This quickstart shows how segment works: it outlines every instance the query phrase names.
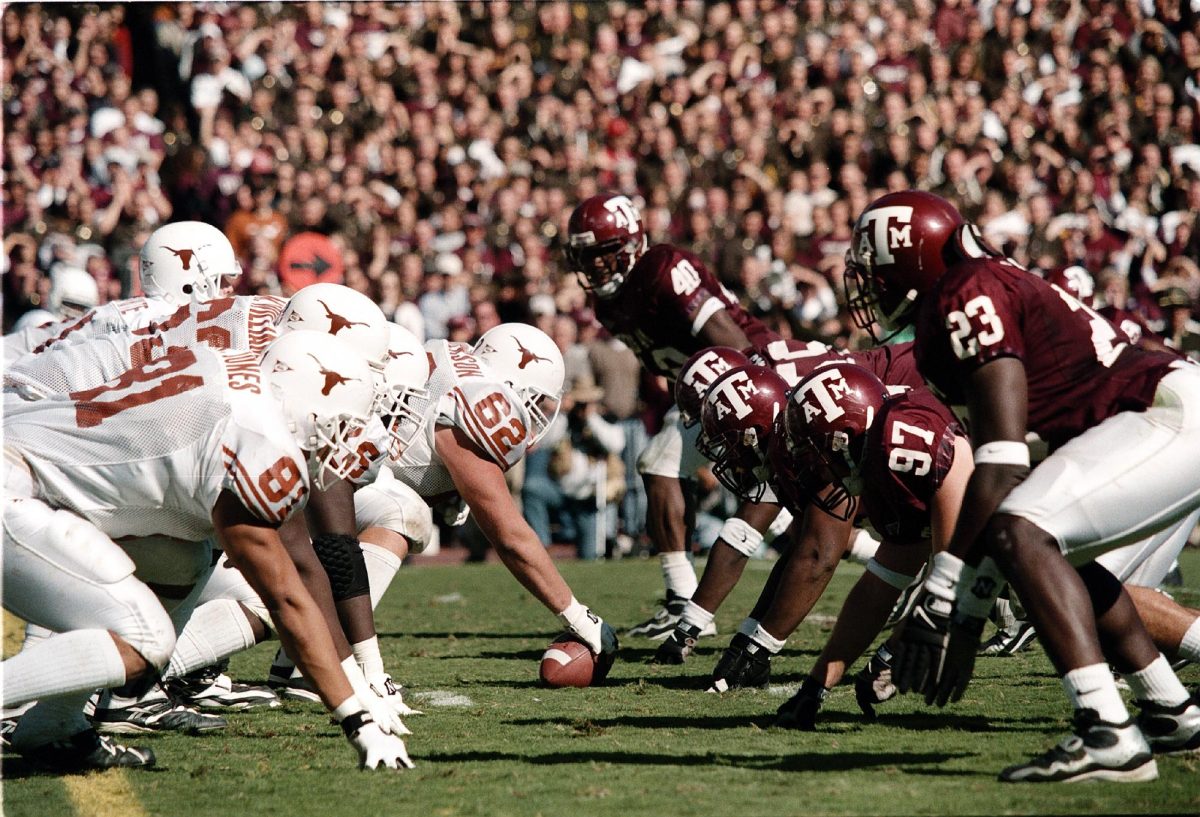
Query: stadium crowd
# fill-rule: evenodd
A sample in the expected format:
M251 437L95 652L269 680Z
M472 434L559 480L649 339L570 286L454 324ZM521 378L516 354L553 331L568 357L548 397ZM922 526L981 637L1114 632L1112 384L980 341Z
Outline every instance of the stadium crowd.
M137 294L136 252L151 230L168 220L195 219L223 226L242 263L241 294L285 294L312 279L338 281L373 297L387 315L422 337L472 340L501 321L530 320L556 338L567 360L569 386L624 435L624 532L637 536L644 515L633 463L666 399L664 390L598 328L581 287L564 269L560 239L574 204L601 190L623 191L641 205L651 239L688 246L758 315L783 334L854 346L859 340L840 303L841 277L854 219L880 193L914 187L944 195L1012 257L1047 274L1081 265L1102 301L1135 312L1170 345L1200 355L1200 17L1187 0L1088 0L801 2L514 3L171 4L76 6L9 5L4 12L4 324L50 302L52 279L65 269L84 269L97 283L99 302ZM555 501L591 507L585 494Z

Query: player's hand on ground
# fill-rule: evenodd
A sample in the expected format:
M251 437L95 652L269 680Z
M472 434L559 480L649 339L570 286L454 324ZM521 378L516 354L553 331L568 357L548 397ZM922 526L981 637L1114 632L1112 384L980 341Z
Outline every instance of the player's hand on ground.
M796 729L804 731L814 731L817 714L830 691L810 676L805 678L797 692L777 709L775 725L780 727Z
M653 659L653 663L677 665L683 664L688 656L692 653L700 635L701 628L691 624L681 621L672 632L659 646Z
M596 656L614 656L620 646L615 632L611 626L588 608L576 602L559 617L570 631L582 640Z
M373 770L380 767L395 769L412 769L414 765L401 738L393 734L386 734L366 711L347 716L340 723L346 737L358 752L360 769Z
M854 682L856 700L861 710L868 720L876 720L875 706L889 700L899 692L893 682L892 673L891 656L883 646L872 657L864 668L855 675Z
M942 671L939 676L932 702L941 707L950 702L956 702L961 699L973 675L975 659L979 649L985 619L960 615L955 615L952 619L950 626ZM927 691L927 702L931 699Z
M766 687L770 679L770 653L766 648L744 633L738 633L733 638L729 647L724 651L713 672L708 692L723 692L744 687Z

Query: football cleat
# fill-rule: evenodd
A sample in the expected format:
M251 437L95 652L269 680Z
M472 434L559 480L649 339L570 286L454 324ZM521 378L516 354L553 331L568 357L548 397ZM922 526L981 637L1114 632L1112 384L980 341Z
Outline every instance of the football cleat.
M197 734L223 729L229 724L222 716L202 712L176 701L158 687L149 694L127 706L105 706L96 705L90 717L97 731L108 734L129 734L170 731Z
M643 637L653 640L662 640L668 638L677 626L688 599L678 595L669 589L662 607L651 618L628 630L626 636ZM711 622L700 631L700 637L715 636L717 632L715 622Z
M22 750L21 755L33 765L46 770L62 773L68 773L115 768L149 768L154 766L156 761L153 751L149 748L124 746L107 737L99 735L94 730L86 730L61 740Z
M700 627L692 625L680 620L675 628L665 640L659 646L653 659L653 663L679 665L684 663L686 659L693 651L702 631Z
M986 656L1011 656L1028 648L1036 637L1036 632L1032 624L1028 622L1018 621L1015 628L1000 628L980 647L979 654Z
M0 748L8 748L12 746L12 736L19 722L18 718L4 718L0 720Z
M290 664L284 665L272 663L266 683L267 688L283 699L320 703L321 699L305 678Z
M1073 732L1050 750L1026 763L1014 765L1003 770L999 775L1000 782L1077 782L1087 780L1104 780L1120 782L1138 782L1154 780L1158 775L1156 762L1149 744L1133 718L1119 724L1101 721L1094 709L1076 710L1073 720Z
M277 695L270 688L233 682L217 665L199 670L188 675L166 681L167 688L176 698L200 709L220 709L243 710L258 707L276 708L282 705Z
M708 692L721 692L747 687L764 688L769 685L771 655L766 648L744 633L739 633L734 635L728 648L724 651L713 672Z
M1140 710L1137 722L1155 754L1184 754L1200 751L1200 708L1194 696L1177 705L1170 707L1147 701L1134 701Z

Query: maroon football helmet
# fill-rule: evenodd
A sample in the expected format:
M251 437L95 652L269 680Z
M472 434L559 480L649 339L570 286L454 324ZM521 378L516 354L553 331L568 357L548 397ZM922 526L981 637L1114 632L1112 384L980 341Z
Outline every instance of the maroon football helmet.
M582 286L602 298L612 297L621 287L633 266L648 247L648 239L639 210L626 195L602 194L588 198L573 211L568 222L565 255L568 269L579 276Z
M1052 270L1045 275L1045 280L1070 294L1087 307L1094 308L1095 304L1095 286L1093 278L1084 267L1076 265L1059 270Z
M700 421L703 400L709 386L722 374L734 368L751 365L751 361L744 353L730 347L718 347L705 348L691 356L684 364L675 385L675 398L685 427L691 427Z
M701 432L696 444L699 451L713 462L713 475L735 495L752 502L759 502L765 494L768 477L765 458L768 442L774 422L786 403L788 387L785 381L769 368L750 364L733 369L719 376L708 389L701 410Z
M952 204L941 197L922 191L908 190L885 195L868 206L859 217L853 229L850 248L847 253L844 283L847 305L856 324L874 335L873 322L892 333L912 322L914 303L945 273L948 260L961 255L977 257L997 254L985 246L977 230L967 224Z
M855 509L851 497L859 495L862 489L860 474L868 431L888 398L886 386L869 370L849 363L837 362L817 370L798 385L787 402L782 423L785 449L800 490L818 507L839 519L848 519Z

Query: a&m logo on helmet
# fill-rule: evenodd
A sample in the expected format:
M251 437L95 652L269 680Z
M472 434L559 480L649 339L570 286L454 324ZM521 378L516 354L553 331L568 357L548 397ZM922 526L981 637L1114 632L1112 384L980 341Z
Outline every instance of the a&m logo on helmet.
M838 401L849 396L850 388L839 368L819 369L799 388L800 402L803 408L805 421L809 422L815 417L822 417L827 421L832 421L844 416L845 410ZM873 410L869 409L868 417Z
M854 248L856 260L866 265L895 263L895 258L891 250L913 247L912 226L913 207L896 205L879 207L866 210L860 218L859 239Z
M605 201L603 205L607 211L613 214L616 228L627 229L633 232L638 232L640 223L638 211L629 198L625 196L615 196Z
M718 420L722 420L731 413L738 419L746 418L754 409L749 401L752 395L757 395L761 391L746 372L737 372L715 387L707 399L713 406Z

